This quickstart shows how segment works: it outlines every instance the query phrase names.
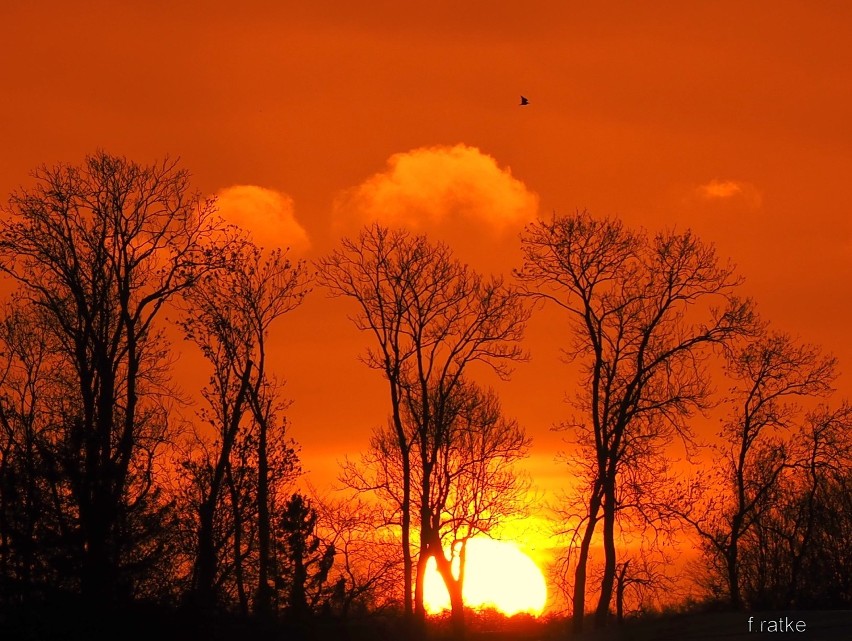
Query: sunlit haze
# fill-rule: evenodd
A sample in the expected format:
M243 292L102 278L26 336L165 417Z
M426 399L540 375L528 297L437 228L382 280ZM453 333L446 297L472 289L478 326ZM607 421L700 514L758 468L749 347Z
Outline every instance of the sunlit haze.
M473 538L468 543L465 578L463 592L466 605L472 608L493 608L509 616L519 613L541 614L546 604L547 592L545 580L540 569L532 559L511 542L482 538ZM431 613L437 613L450 608L449 596L434 561L430 560L426 572L424 589L426 609ZM455 572L459 571L456 563Z

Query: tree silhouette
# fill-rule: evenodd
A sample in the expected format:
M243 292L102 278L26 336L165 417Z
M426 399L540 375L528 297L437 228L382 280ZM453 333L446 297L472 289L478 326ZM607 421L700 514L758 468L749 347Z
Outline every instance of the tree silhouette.
M434 408L434 414L441 417L438 434L433 437L415 441L415 449L419 454L422 447L428 448L415 472L415 478L422 473L432 476L425 482L418 477L419 487L429 489L417 498L422 515L429 514L426 526L421 520L421 528L428 527L431 553L447 588L454 611L463 611L462 595L465 576L467 542L476 535L494 533L503 522L526 513L529 485L515 468L515 463L527 455L531 442L517 422L504 418L497 398L492 390L483 390L472 383L462 380L452 396L443 400L444 408ZM418 588L422 599L425 562L422 552L418 564ZM452 572L453 556L458 558L458 572Z
M852 467L852 406L845 401L837 408L821 405L806 415L804 428L792 437L791 449L795 463L779 494L779 499L762 523L758 523L764 535L757 538L760 553L753 555L762 563L774 562L774 568L759 567L759 577L777 577L773 583L759 585L760 590L750 589L750 601L770 607L849 607L852 603L852 582L848 578L852 569L852 557L842 535L852 527L852 502L847 498ZM767 594L769 598L760 598L761 594Z
M297 492L291 496L284 506L279 518L283 552L286 560L285 568L289 578L282 583L289 586L287 602L290 615L296 622L304 622L313 608L331 595L326 583L334 560L335 550L334 545L324 545L317 533L318 512L314 509L310 501Z
M783 432L802 424L803 408L794 400L828 395L835 376L835 358L821 355L817 347L799 344L786 334L765 332L731 352L727 370L736 385L728 392L733 408L721 431L722 444L717 447L717 457L722 463L718 488L708 493L708 480L699 478L668 503L691 526L706 544L715 566L724 578L730 605L736 609L742 606L741 550L745 539L754 534L779 497L785 475L796 463L790 440ZM816 425L831 425L838 417L811 415L813 435L822 431ZM810 450L810 465L816 465L816 457L824 453L815 435Z
M58 360L54 357L57 347L37 309L21 305L17 300L6 305L0 325L0 444L0 581L8 582L0 597L12 598L19 603L24 602L38 586L67 584L67 580L55 572L56 560L73 552L63 549L68 540L64 534L71 525L60 507L53 499L60 496L59 475L55 459L49 453L50 425L44 410L56 388L51 383L49 373Z
M617 565L615 586L616 620L622 624L628 607L639 613L653 610L653 601L662 594L673 589L675 582L665 570L672 564L672 559L662 552L643 547Z
M453 396L444 401L439 435L424 439L414 438L411 450L416 460L428 462L412 466L412 485L419 489L413 499L414 507L425 521L420 520L418 529L427 528L430 549L418 553L417 600L422 599L424 571L429 557L435 557L438 570L447 587L452 607L461 612L467 544L470 539L480 534L493 534L505 521L526 514L530 499L529 482L514 466L529 453L530 440L517 422L504 418L495 393L467 381L461 381ZM402 473L393 430L391 425L374 431L369 450L358 461L349 461L345 464L342 477L345 486L358 490L375 492L392 511L398 511L401 501ZM403 422L409 432L416 434L419 423L410 416L410 408L406 405L403 412ZM393 515L385 520L393 522ZM423 474L430 477L424 482Z
M35 186L11 195L6 219L0 222L0 268L18 282L20 303L38 309L59 354L55 376L65 387L49 448L69 504L61 512L71 516L79 532L78 553L82 591L94 603L110 602L133 586L120 568L122 558L131 558L139 542L131 539L158 522L144 515L159 508L153 461L170 428L163 401L169 395L165 345L157 321L165 304L221 262L223 247L214 242L218 233L211 204L190 191L187 172L168 160L148 167L101 152L86 158L82 166L42 167L35 172Z
M425 237L374 225L363 230L356 241L344 239L340 248L318 263L318 280L335 296L348 296L358 303L358 313L353 320L358 328L373 333L377 346L368 350L364 360L369 366L382 372L389 385L394 456L398 456L401 489L399 500L406 587L405 608L410 615L414 605L420 619L425 615L422 602L422 571L429 556L435 555L440 569L448 562L441 551L440 533L433 528L433 515L429 508L435 469L434 453L441 447L453 419L452 406L467 369L474 363L483 363L503 377L509 374L508 364L524 356L519 344L528 315L517 293L505 287L499 279L484 279L453 258L446 245L430 243ZM413 491L420 495L418 575L413 605L410 593L413 568L410 546ZM458 626L463 620L463 611L457 602L452 609ZM419 487L413 487L416 465Z
M617 566L615 535L620 486L626 472L645 453L665 446L676 434L687 440L691 437L686 420L694 411L706 407L711 392L704 365L705 347L721 344L747 331L753 321L749 304L733 296L737 281L730 266L720 265L712 248L700 242L693 234L668 232L651 237L643 231L630 230L616 219L597 219L585 212L529 225L522 238L525 265L517 275L532 296L551 302L568 312L571 323L571 345L566 355L582 363L583 384L575 402L580 414L569 426L589 463L583 531L576 563L573 600L573 623L575 630L582 630L589 549L599 521L603 521L604 572L595 623L600 627L607 621Z
M307 292L307 278L303 263L292 264L281 250L272 251L265 257L259 248L245 241L239 248L233 250L225 267L200 279L185 295L187 309L182 325L188 338L196 343L213 367L213 375L203 393L208 405L207 419L217 432L216 453L207 459L207 479L196 477L202 497L198 505L198 542L195 576L197 602L203 607L210 608L216 603L217 557L214 530L218 511L224 507L220 501L226 483L231 489L231 506L234 511L234 565L241 602L246 603L242 574L241 529L245 519L238 508L238 497L234 492L232 454L239 441L254 443L256 471L253 489L258 538L257 581L254 598L255 612L268 615L272 597L271 574L272 570L270 468L269 462L270 438L284 440L283 410L287 407L280 399L280 385L267 372L266 340L270 326L275 320L300 304ZM285 480L294 475L295 454L286 447L277 474ZM243 425L245 416L249 419L250 426Z
M335 588L331 603L343 621L353 614L362 615L382 612L399 606L402 601L401 556L398 538L392 529L382 506L372 502L366 502L359 497L345 496L337 499L328 496L314 500L314 506L318 513L318 530L322 539L335 548L336 558L329 581Z

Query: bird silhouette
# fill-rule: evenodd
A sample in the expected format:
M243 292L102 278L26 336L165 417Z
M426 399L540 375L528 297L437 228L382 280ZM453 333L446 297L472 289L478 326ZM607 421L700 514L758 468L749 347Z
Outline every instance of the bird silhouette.
M521 95L521 101L519 106L527 106L529 103L529 101L525 96Z

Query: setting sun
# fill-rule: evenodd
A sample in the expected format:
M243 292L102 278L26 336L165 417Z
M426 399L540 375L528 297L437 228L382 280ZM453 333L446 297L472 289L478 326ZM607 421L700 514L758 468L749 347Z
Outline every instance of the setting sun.
M467 562L463 592L465 604L474 608L493 607L508 616L523 612L538 615L543 611L547 597L545 580L540 570L533 560L518 548L514 543L483 538L468 541ZM427 566L424 586L425 596L424 600L427 611L437 613L450 608L449 596L435 565L431 558Z
M852 640L852 193L852 2L510 2L407 2L89 2L0 0L0 227L0 638L85 641L102 636L217 639L518 641L632 638L739 639L777 630Z

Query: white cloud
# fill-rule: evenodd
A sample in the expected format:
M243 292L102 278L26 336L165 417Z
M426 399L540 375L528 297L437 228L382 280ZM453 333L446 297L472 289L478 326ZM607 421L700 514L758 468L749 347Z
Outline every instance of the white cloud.
M346 192L335 202L335 216L338 223L356 222L360 224L377 221L390 225L406 226L416 230L430 229L460 220L474 222L491 232L499 234L509 229L518 229L537 215L538 197L519 180L513 177L509 168L500 168L495 159L474 147L460 144L452 147L446 146L425 147L390 156L386 171L376 174L357 187Z
M311 244L307 232L295 218L293 200L285 193L253 185L236 185L220 190L217 194L217 204L220 215L228 222L236 225L250 232L255 242L266 247L288 247L295 253L300 254L309 249Z
M696 188L696 192L699 197L705 200L712 201L735 200L755 209L760 207L762 203L762 194L751 184L746 182L731 180L723 180L713 179L707 183Z

